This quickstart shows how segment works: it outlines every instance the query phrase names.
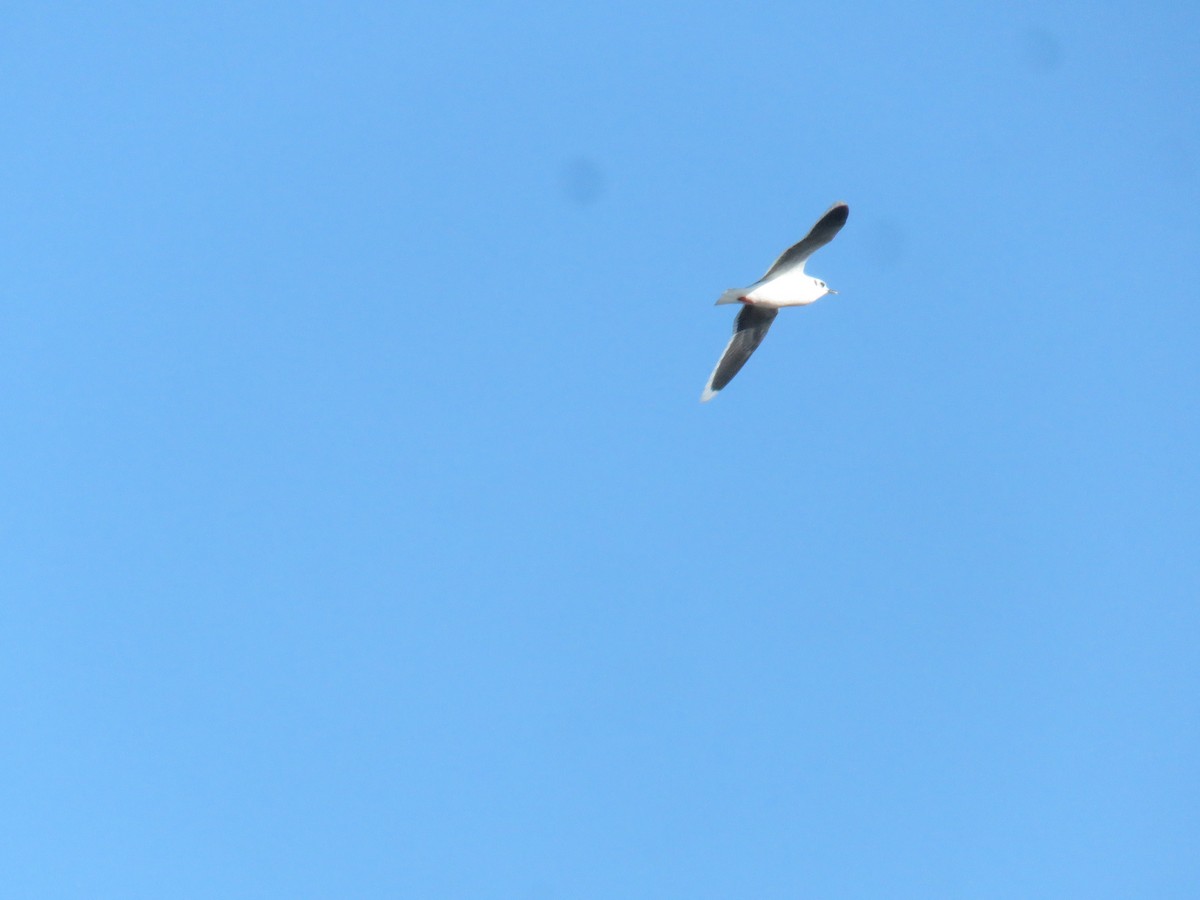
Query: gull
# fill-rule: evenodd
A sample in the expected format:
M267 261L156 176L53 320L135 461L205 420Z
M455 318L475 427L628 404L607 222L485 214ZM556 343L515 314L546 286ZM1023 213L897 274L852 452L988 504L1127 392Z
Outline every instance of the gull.
M840 201L827 210L804 238L783 253L760 280L747 287L729 289L716 301L716 305L739 303L745 304L735 319L734 333L712 373L701 396L701 402L708 402L731 381L762 341L781 307L809 305L827 294L837 294L825 282L805 274L805 263L814 252L830 242L847 222L849 205Z

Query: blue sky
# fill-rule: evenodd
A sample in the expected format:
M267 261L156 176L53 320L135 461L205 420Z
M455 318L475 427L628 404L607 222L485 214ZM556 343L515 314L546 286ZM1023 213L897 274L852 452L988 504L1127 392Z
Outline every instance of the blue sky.
M1194 4L638 4L10 4L0 20L0 286L0 481L4 503L0 619L0 866L13 897L1194 897L1200 890L1200 528L1197 246L1200 240L1200 14ZM782 315L757 355L714 402L697 402L734 314L711 305L724 288L752 281L836 199L851 204L849 225L808 267L842 293Z

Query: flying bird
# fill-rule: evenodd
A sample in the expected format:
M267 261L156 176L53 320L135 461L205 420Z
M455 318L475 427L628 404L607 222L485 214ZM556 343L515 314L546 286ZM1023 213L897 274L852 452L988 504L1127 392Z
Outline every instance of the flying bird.
M829 293L837 293L823 281L805 274L805 263L814 252L830 242L846 223L849 211L847 203L839 202L826 211L804 238L783 253L760 280L749 286L725 291L715 305L738 303L744 304L735 320L734 333L712 373L701 397L702 402L708 402L731 381L762 341L781 307L809 305Z

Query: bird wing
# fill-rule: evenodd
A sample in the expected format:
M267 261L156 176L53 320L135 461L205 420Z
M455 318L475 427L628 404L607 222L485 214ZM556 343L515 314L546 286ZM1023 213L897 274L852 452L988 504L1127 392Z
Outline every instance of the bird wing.
M763 277L763 281L781 270L799 266L802 272L804 264L813 252L827 244L833 239L845 224L848 218L848 204L839 201L831 207L817 222L803 239L785 251L775 262Z
M759 307L747 304L739 313L735 321L734 334L709 378L701 398L702 402L708 401L727 385L742 367L764 338L777 314L777 309Z

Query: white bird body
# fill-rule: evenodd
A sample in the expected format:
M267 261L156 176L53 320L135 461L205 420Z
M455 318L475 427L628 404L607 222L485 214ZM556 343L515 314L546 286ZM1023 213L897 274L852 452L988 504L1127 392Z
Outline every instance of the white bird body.
M802 265L781 272L747 287L729 290L723 293L717 304L744 302L767 308L776 308L808 305L830 292L825 283L805 274Z

